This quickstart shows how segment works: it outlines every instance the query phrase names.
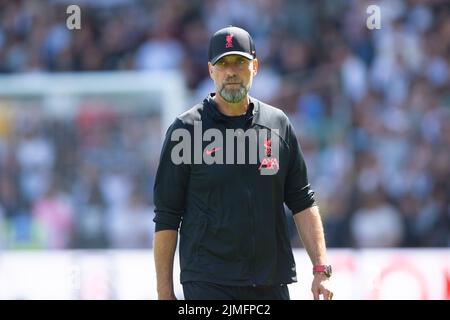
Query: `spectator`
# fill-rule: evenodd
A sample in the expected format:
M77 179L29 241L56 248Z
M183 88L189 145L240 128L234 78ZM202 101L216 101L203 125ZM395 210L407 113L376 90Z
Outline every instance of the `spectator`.
M360 248L369 247L395 247L401 245L403 240L403 222L399 213L394 207L387 203L381 190L368 190L363 199L362 205L355 213L351 220L351 231L356 247Z
M33 217L40 226L44 234L45 242L45 247L52 249L64 249L70 247L72 243L73 231L73 208L68 198L58 187L55 182L50 188L45 196L35 202L32 212Z

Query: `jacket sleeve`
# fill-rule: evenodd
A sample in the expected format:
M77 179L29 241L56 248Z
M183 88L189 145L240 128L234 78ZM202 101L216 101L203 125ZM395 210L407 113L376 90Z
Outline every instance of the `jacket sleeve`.
M314 192L310 187L307 176L307 169L300 146L293 128L288 120L288 128L286 134L289 146L289 158L288 171L285 183L285 191L284 196L286 204L293 214L298 213L314 205L315 203Z
M153 220L156 224L155 231L158 231L167 229L178 230L184 212L185 206L186 191L189 180L190 172L190 164L180 163L182 164L174 164L171 159L172 149L179 141L171 141L171 135L174 130L178 128L182 128L182 121L177 118L167 131L161 153L160 159L156 175L154 187L154 194L155 216Z

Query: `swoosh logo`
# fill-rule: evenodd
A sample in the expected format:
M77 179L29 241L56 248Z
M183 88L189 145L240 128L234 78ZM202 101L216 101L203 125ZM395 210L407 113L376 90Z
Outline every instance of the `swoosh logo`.
M214 148L210 150L205 150L205 151L207 155L211 155L212 153L216 153L215 152L220 150L222 148Z

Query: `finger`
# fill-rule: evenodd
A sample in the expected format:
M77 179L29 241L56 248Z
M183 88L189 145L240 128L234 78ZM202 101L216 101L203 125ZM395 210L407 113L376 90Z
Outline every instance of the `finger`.
M314 300L319 300L319 290L317 289L313 289L312 291Z
M328 290L324 290L323 292L324 300L332 300L333 294L332 292Z

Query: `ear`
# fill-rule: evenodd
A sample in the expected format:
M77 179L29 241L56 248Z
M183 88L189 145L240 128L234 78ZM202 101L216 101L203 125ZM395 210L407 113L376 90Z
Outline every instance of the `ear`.
M259 63L257 59L255 58L253 61L252 66L252 71L254 77L257 74L259 66Z
M214 69L213 71L213 66L209 61L208 63L208 68L209 74L211 79L213 79L213 75Z

